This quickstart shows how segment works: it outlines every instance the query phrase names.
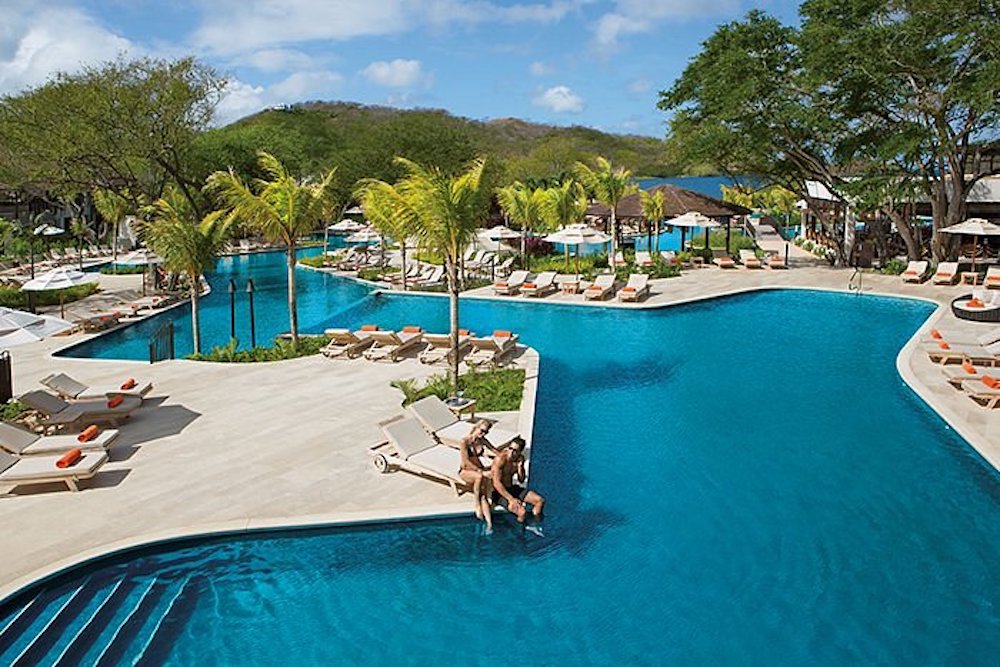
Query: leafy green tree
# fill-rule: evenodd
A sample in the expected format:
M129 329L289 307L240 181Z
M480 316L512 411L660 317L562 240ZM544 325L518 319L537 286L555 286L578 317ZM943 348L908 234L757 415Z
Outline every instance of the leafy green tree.
M74 217L70 223L69 231L70 235L76 242L79 269L83 270L83 247L85 243L95 238L94 232L86 222L80 218Z
M396 189L408 205L399 213L412 216L412 227L423 245L431 251L438 253L444 258L449 295L450 329L452 351L458 348L460 276L459 265L465 249L473 239L479 225L488 215L491 189L485 176L486 158L477 158L462 172L452 177L437 167L426 167L404 158L397 158L397 162L404 170L405 176L396 184ZM454 387L459 387L458 355L451 355L450 379Z
M193 344L194 354L200 353L199 299L202 275L213 267L229 236L230 218L222 211L214 211L200 219L189 201L174 188L168 188L163 198L156 200L148 209L151 218L140 226L140 232L145 243L163 259L164 266L169 270L187 276L190 286Z
M651 192L646 190L640 190L641 209L647 224L647 229L651 229L655 228L654 234L655 242L654 252L659 253L659 245L660 225L664 216L664 197L662 189Z
M357 195L366 218L382 236L390 236L400 244L401 262L402 289L406 291L408 287L405 277L407 273L407 260L406 249L407 241L414 231L414 217L406 202L394 186L384 182L375 180L365 180L358 184Z
M529 188L518 180L511 184L497 189L496 194L497 201L501 209L512 222L519 226L522 232L521 239L521 251L525 269L531 268L528 264L529 259L525 253L525 239L527 234L533 231L540 230L544 222L542 211L545 195L545 190L538 188Z
M631 172L623 167L615 168L606 158L599 156L596 160L596 170L583 163L577 163L574 170L576 176L590 193L601 203L610 208L611 248L609 264L613 268L619 234L617 222L617 207L622 198L635 192L638 188L632 179Z
M582 185L572 179L566 179L562 184L545 190L542 200L541 212L544 219L551 228L556 229L581 222L585 216L588 206L588 200L586 192ZM569 267L569 248L567 244L565 248L566 263L567 271Z
M292 345L298 345L298 327L295 266L297 261L298 238L315 230L329 209L329 191L337 169L332 169L315 181L301 181L292 176L283 164L271 154L261 151L258 156L260 169L266 176L249 184L232 171L217 171L209 177L206 186L207 191L222 201L229 211L228 218L230 222L239 220L259 231L270 241L284 245L286 250L288 304Z
M99 188L93 191L93 203L98 212L111 226L112 244L112 262L117 264L118 252L118 238L120 225L132 208L128 199L115 191Z

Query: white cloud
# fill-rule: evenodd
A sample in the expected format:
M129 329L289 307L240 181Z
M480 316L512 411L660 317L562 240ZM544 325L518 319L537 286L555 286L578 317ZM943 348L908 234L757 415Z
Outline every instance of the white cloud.
M739 9L739 0L614 0L614 10L602 15L594 26L594 30L597 46L604 50L612 50L618 47L621 38L632 35L650 32L664 21L716 16L733 13Z
M265 49L240 58L240 64L245 64L265 72L278 72L292 70L304 69L314 66L314 59L303 52L293 49L282 49Z
M343 81L343 76L338 73L330 71L301 71L292 73L284 79L269 86L254 85L237 79L231 80L224 91L216 110L215 119L216 124L225 124L272 106L333 97Z
M257 112L269 105L264 87L260 86L254 86L238 80L231 80L227 85L215 110L215 122L219 124L226 124L240 118Z
M421 62L417 60L396 59L391 61L374 61L360 72L370 81L384 87L403 88L411 87L427 80L421 68Z
M554 68L544 62L536 61L529 64L529 73L535 77L542 77L550 74L554 72Z
M641 78L629 82L626 88L628 93L635 94L642 94L649 91L652 87L652 80Z
M568 86L562 85L558 85L540 92L532 99L532 103L536 106L548 109L556 113L578 113L582 111L584 107L584 103L583 99L571 90Z

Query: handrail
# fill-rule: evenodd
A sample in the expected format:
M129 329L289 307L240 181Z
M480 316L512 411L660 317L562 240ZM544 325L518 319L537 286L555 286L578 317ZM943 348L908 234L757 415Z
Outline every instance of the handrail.
M850 279L848 285L848 291L856 291L859 295L862 293L863 283L863 272L859 267L855 266L855 270Z

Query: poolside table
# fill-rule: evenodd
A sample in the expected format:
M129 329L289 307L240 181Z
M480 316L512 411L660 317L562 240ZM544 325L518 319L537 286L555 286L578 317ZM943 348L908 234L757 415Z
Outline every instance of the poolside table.
M470 419L475 419L475 408L477 403L476 399L464 397L449 397L443 402L456 417L460 419L463 413L470 412Z
M974 286L978 284L979 274L977 271L964 271L960 273L960 284L970 284Z

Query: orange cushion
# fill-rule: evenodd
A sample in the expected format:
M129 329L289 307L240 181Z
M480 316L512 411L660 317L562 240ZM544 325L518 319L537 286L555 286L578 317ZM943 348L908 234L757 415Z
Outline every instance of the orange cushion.
M918 275L916 271L908 270L909 271L905 271L902 275Z
M82 443L87 442L95 438L100 432L100 430L97 425L90 425L81 432L78 436L78 441Z
M990 275L992 276L988 276L984 279L987 281L1000 281L1000 276L994 275Z
M931 329L930 334L933 339L940 340L942 339L942 336L940 332L936 329Z
M378 330L378 326L376 325L364 325L361 327L361 331L376 331Z
M941 272L935 273L935 277L953 277L953 274L949 273Z
M402 332L405 333L417 333L421 332L421 328L418 326L409 325L403 327Z
M56 463L56 467L61 469L66 468L74 464L82 457L82 451L78 448L74 448L65 453Z
M498 338L507 338L512 337L512 332L508 330L494 330L493 337Z
M470 331L468 329L464 329L460 328L459 330L458 328L458 334L461 336L465 336L470 335Z
M112 409L122 404L124 400L123 396L118 395L111 398L107 403L107 408Z
M123 390L129 390L134 388L138 385L134 378L129 378L119 387Z
M628 286L624 286L621 291L626 292L632 292L636 291L634 287Z
M941 341L938 344L939 348L943 350L950 350L950 346L947 342Z
M981 379L984 384L988 387L992 389L1000 389L1000 379L995 378L989 375L984 375Z
M982 301L974 298L966 302L966 307L973 308L981 308L985 306Z
M535 288L537 287L536 283L532 282L526 282L521 285L525 288Z
M495 286L500 287L507 287L508 283L505 281L497 281L496 283L495 281Z
M968 360L964 360L962 363L962 367L968 374L976 376L977 372L973 364Z

